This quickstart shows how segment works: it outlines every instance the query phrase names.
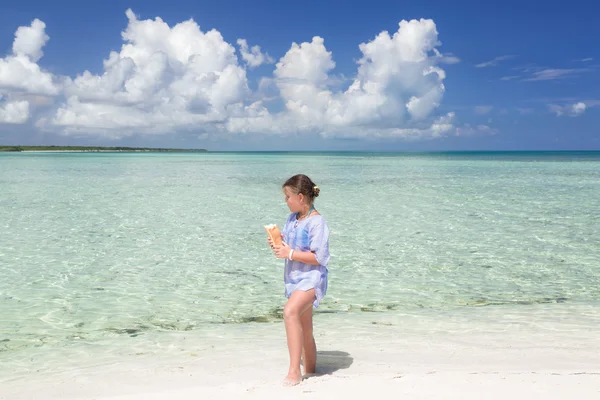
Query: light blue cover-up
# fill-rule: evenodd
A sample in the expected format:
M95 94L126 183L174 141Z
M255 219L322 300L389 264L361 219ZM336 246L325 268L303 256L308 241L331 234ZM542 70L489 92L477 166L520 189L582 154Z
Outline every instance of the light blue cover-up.
M284 273L285 295L288 299L294 291L299 290L307 291L314 288L316 297L313 303L314 308L318 307L321 300L326 294L328 283L328 271L327 266L330 260L329 245L329 228L323 216L319 215L312 216L301 221L297 221L297 213L292 213L287 219L282 233L285 241L294 251L313 252L320 265L305 264L299 261L286 259Z

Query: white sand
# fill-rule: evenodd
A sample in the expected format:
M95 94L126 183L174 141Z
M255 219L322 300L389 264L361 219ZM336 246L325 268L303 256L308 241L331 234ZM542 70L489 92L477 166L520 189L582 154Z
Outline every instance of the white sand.
M36 373L11 379L0 379L0 399L111 399L115 400L194 399L501 399L600 399L600 342L598 328L581 329L568 319L531 321L507 325L505 320L480 326L465 325L465 321L450 318L426 329L413 318L390 320L376 314L351 327L341 325L342 320L326 315L315 318L317 344L319 348L318 375L304 380L298 387L284 388L279 384L287 371L287 351L282 323L249 324L237 330L233 337L202 337L195 333L176 333L172 343L180 352L163 357L159 353L143 355L123 355L119 361L87 366L77 365L46 373Z

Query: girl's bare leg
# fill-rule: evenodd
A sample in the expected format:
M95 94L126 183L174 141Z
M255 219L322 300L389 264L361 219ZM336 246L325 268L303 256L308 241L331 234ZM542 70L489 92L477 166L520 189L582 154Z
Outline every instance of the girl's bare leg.
M313 310L311 306L301 316L301 323L303 335L303 347L302 356L304 367L304 374L311 374L315 373L317 355L316 352L316 345L313 334Z
M284 307L284 320L286 331L288 348L290 357L290 364L288 374L282 383L286 386L293 386L298 384L302 381L302 376L300 368L300 361L302 353L304 339L301 316L312 307L313 302L315 299L315 291L312 289L306 292L300 290L293 292L288 301Z

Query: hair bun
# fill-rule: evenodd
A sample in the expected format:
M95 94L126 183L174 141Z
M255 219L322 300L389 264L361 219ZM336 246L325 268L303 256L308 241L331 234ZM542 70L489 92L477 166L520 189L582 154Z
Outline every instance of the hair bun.
M314 197L318 197L320 192L320 188L319 187L315 185L313 188L313 193Z

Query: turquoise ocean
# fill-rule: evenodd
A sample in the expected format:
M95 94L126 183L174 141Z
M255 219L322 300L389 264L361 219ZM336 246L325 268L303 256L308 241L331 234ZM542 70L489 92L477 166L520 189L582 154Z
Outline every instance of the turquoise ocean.
M280 186L292 174L306 173L322 188L316 206L331 226L329 291L314 317L319 321L336 320L349 326L365 318L411 316L415 321L455 313L465 321L485 315L539 315L572 320L573 331L597 329L600 323L600 152L318 153L207 153L0 153L0 363L5 378L27 373L65 356L83 359L128 348L140 352L160 352L157 342L167 349L170 334L222 335L244 326L281 324L284 303L283 262L273 257L262 225L272 223L283 224L289 214Z

